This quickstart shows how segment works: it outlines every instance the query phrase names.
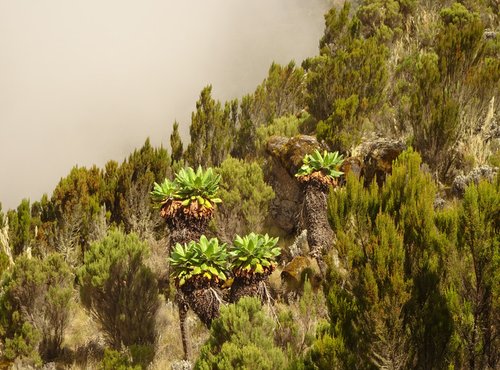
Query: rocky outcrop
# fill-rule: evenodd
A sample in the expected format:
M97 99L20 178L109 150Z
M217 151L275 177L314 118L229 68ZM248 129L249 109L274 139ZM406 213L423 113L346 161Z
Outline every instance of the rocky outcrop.
M380 186L383 183L387 175L391 173L392 169L392 163L407 147L403 141L399 140L384 138L375 138L377 139L365 141L353 150L351 158L347 158L342 167L343 172L354 171L355 174L360 175L364 177L365 185L370 185L374 178Z
M305 135L299 135L293 138L279 137L273 137L269 139L266 150L269 155L269 163L268 180L275 192L276 197L272 202L270 206L270 216L274 224L288 233L294 232L298 223L298 217L302 205L303 195L302 189L295 178L295 174L302 164L303 158L306 154L312 153L316 149L320 149L320 144L314 137Z
M493 180L498 171L498 168L489 166L487 165L483 165L474 169L466 175L458 175L454 180L451 187L451 191L453 196L461 197L464 195L466 187L474 182L477 185L483 178L489 181Z
M274 189L276 196L270 206L270 216L273 223L288 233L295 232L298 222L297 215L300 213L304 194L300 185L295 178L295 174L302 164L304 155L312 153L316 149L323 149L315 137L306 135L298 135L292 138L280 137L271 137L267 144L266 150L269 156L269 165L267 173L268 180ZM404 141L385 138L377 138L372 140L367 140L354 149L351 157L345 159L341 169L345 173L351 172L358 176L363 176L367 186L375 179L380 186L392 169L392 163L407 147Z
M283 283L286 296L287 298L292 293L299 294L302 292L305 281L309 280L314 289L319 289L322 280L320 271L316 261L312 258L301 256L296 256L285 266L280 276Z

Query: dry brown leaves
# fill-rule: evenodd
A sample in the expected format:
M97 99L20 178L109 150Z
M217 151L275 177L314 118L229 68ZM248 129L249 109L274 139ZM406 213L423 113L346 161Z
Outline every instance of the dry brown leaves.
M276 267L272 264L267 267L263 267L263 273L256 273L252 270L237 269L233 270L234 277L242 281L244 281L249 284L263 280L267 277L272 274Z
M166 219L173 219L181 217L185 217L197 219L209 219L213 216L214 208L208 208L204 205L200 205L196 200L192 201L188 206L183 206L181 200L170 199L163 205L160 212L160 216Z
M320 171L314 171L309 175L299 176L298 181L305 186L310 186L318 189L322 191L328 191L329 187L332 186L334 187L337 186L337 181L336 179L326 175Z

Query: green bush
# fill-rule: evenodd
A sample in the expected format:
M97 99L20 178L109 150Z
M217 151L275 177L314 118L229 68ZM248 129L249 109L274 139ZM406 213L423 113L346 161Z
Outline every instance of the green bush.
M436 221L438 217L434 208L436 186L430 177L420 169L421 157L411 149L402 153L394 163L391 174L380 189L375 182L367 189L361 180L350 174L346 186L330 194L328 202L330 222L337 238L336 245L342 265L347 270L348 278L340 273L332 266L325 279L325 292L330 319L330 328L319 336L307 359L320 368L324 358L330 357L339 363L341 368L371 369L378 368L414 368L444 368L448 362L449 348L453 327L453 320L443 287L447 278L447 271L442 268L447 257L446 251L453 246L446 233L439 229ZM441 217L439 225L446 229L447 222Z
M110 349L106 349L104 353L104 357L102 361L98 365L98 370L141 370L141 365L134 365L128 355L115 350Z
M13 338L7 338L5 341L5 359L12 360L18 358L25 364L40 366L42 362L38 349L41 337L40 332L27 322L24 322L19 330L15 334Z
M140 241L135 234L124 235L121 231L116 230L110 232L106 238L99 242L92 244L90 250L86 253L83 267L79 270L80 290L83 305L96 317L113 348L119 348L123 345L128 346L135 344L155 344L155 335L154 318L159 305L157 281L149 267L145 266L144 259L148 253L148 247L146 243Z
M456 362L457 369L467 364L472 368L498 368L500 360L496 349L500 343L495 331L498 330L498 314L500 307L500 175L491 183L484 180L477 185L472 184L466 189L463 201L457 211L456 218L459 232L457 239L457 259L453 266L454 281L449 293L453 293L452 310L455 320L456 339L459 347L457 352L461 354L464 359L462 363Z
M262 125L256 129L257 143L256 141L257 150L264 151L267 143L268 139L273 136L279 136L292 137L299 134L299 128L302 122L306 120L310 116L306 115L300 119L293 115L285 116L274 119L269 125Z
M50 360L58 356L60 352L65 329L69 322L69 316L73 294L73 275L69 267L64 261L61 255L53 254L43 260L33 259L24 256L17 259L11 275L5 282L4 293L0 298L0 308L6 342L6 356L12 359L17 357L30 358L38 363L40 356L45 360Z
M7 254L0 250L0 283L1 281L2 275L5 273L10 264L9 258L8 258Z
M264 175L262 170L257 162L248 162L230 157L229 156L216 171L221 175L219 194L223 202L218 208L216 215L216 223L218 230L222 237L228 241L233 239L234 234L246 234L252 230L258 232L262 231L264 221L267 215L270 202L275 196L273 189L264 180Z
M282 369L286 367L286 358L282 350L275 346L273 341L275 322L262 309L259 299L246 297L241 299L238 303L221 308L221 317L213 321L209 339L203 346L199 357L195 365L195 369L207 370L212 369Z

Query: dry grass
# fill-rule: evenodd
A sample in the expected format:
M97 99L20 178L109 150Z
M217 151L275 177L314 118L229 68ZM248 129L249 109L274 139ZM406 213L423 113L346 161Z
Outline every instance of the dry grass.
M80 305L76 304L63 342L64 354L56 364L58 369L69 369L73 370L96 369L102 358L106 345L104 337L97 324ZM177 306L171 301L165 302L161 295L162 302L156 316L157 342L156 355L149 368L153 370L161 370L170 369L174 363L180 362L183 358L183 352L180 331ZM201 347L208 338L209 332L191 310L188 315L188 326L191 339L191 352L194 360L198 357Z
M77 303L72 310L72 315L67 329L66 330L63 342L64 353L62 358L63 366L68 369L92 369L97 367L97 363L101 360L105 346L105 339L97 324L81 305Z
M153 362L149 367L153 370L162 370L171 368L171 364L183 360L183 351L180 332L178 312L177 306L170 301L165 303L163 302L157 314L157 330L158 336L156 356ZM191 341L191 350L192 358L195 359L198 357L201 347L208 338L209 334L208 330L195 315L191 310L188 314L187 323Z

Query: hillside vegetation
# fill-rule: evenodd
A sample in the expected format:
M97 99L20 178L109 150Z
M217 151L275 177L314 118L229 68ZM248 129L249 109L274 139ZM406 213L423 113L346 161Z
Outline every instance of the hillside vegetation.
M360 0L334 7L325 16L325 28L317 54L299 63L272 64L262 84L239 100L221 102L212 97L212 86L203 87L190 120L190 143L182 143L178 122L174 122L168 148L151 146L149 139L121 163L110 161L102 168L74 167L51 193L34 202L25 198L15 210L0 211L0 369L49 367L80 369L494 369L500 368L500 125L500 3L496 0ZM360 154L364 144L382 141L398 144L396 159L388 164ZM298 155L281 155L277 144ZM368 177L371 166L377 167L377 176Z

